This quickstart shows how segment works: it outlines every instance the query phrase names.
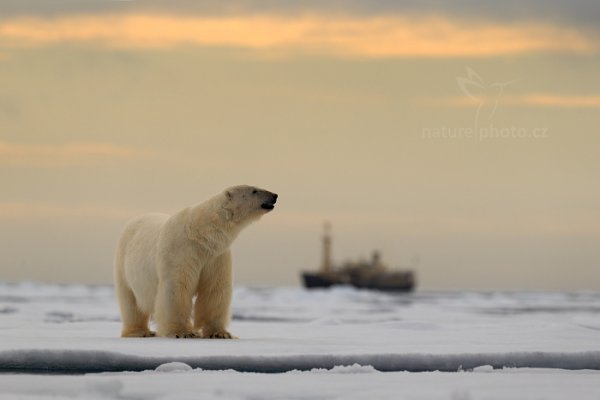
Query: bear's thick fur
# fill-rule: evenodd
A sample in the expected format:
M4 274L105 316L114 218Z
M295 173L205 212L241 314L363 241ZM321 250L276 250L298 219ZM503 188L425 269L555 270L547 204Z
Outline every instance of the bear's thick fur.
M154 336L148 325L151 315L156 320L158 336L182 338L204 337L209 338L233 338L226 328L229 322L232 290L232 278L230 245L242 229L274 208L278 195L252 186L243 185L232 187L196 206L187 208L171 216L164 214L148 214L132 221L126 227L117 246L114 275L116 292L121 312L123 337L141 337Z

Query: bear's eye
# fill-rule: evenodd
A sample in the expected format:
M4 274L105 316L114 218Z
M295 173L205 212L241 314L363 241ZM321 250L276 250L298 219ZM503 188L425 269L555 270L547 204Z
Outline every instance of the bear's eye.
M252 194L257 194L257 190L255 188L252 192Z

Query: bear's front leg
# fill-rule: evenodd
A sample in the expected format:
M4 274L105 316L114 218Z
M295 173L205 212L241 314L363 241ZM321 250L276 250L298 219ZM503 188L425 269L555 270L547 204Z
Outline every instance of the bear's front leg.
M230 310L232 294L232 264L230 250L217 257L204 267L201 273L197 290L197 296L194 311L194 327L199 330L202 329L202 337L207 338L230 339L237 338L227 331L227 327L230 319Z
M193 329L191 322L191 313L193 292L189 288L190 285L172 278L171 280L160 281L155 306L155 318L157 325L157 332L159 336L178 338L195 338L200 336L197 330Z

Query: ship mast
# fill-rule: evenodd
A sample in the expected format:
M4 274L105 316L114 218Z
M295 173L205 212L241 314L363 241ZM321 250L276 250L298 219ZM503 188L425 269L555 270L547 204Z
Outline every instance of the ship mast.
M322 238L322 256L321 271L324 273L330 273L332 269L331 252L331 225L329 222L325 222L324 227L324 234Z

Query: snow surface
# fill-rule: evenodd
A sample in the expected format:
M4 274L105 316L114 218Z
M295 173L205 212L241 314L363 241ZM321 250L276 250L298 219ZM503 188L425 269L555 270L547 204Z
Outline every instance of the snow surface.
M590 400L600 398L600 372L584 370L579 371L526 369L507 369L490 372L427 372L421 373L399 372L378 372L372 369L351 371L337 366L334 370L294 371L278 374L241 373L236 371L205 371L199 370L164 372L148 371L142 372L89 374L76 376L18 375L0 375L0 399L121 399L175 399L264 400L295 399L342 399L346 400L363 399L482 400L502 399L561 400L569 399Z
M119 338L119 315L112 288L107 286L19 284L0 284L0 372L0 399L19 394L19 398L168 398L267 398L435 398L458 399L487 398L565 398L600 398L600 292L560 293L434 293L390 294L342 288L309 292L300 288L237 288L234 297L231 331L242 339L221 340L146 338ZM104 372L79 376L20 375L31 372L68 373ZM431 371L415 374L407 371Z

